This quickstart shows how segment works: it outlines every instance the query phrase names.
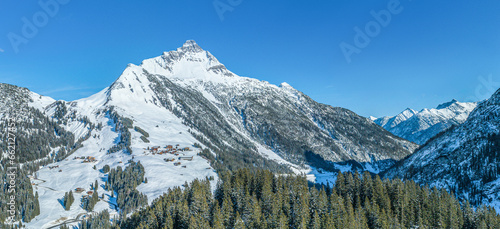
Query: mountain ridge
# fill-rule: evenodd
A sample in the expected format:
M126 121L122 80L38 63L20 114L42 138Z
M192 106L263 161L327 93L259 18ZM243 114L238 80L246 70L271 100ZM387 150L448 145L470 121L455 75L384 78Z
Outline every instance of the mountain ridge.
M453 99L453 100L439 105L435 108L429 109L425 108L419 111L408 108L396 116L388 117L388 116L376 119L372 119L374 122L390 132L398 136L421 145L437 134L451 127L451 126L460 124L464 122L472 111L476 107L477 103L463 103Z
M431 139L414 153L396 164L391 168L383 173L384 177L392 178L396 177L410 179L422 184L427 184L452 191L461 198L467 199L475 205L490 204L500 211L500 160L500 134L500 88L489 99L479 103L475 109L471 112L466 121L443 132Z

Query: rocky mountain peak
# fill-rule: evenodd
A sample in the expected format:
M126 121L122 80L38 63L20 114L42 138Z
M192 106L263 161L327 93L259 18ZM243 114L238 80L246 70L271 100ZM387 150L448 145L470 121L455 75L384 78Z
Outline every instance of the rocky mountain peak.
M220 76L224 77L231 76L235 76L233 73L226 69L226 67L218 61L216 57L209 52L204 50L193 40L188 40L181 47L174 51L165 52L160 56L144 60L140 66L148 72L148 73L166 76L167 78L188 79L214 80L215 76Z
M444 103L443 103L437 106L436 109L443 109L448 107L456 103L458 103L458 101L454 99L448 102Z
M184 52L191 52L196 53L204 51L194 40L187 40L180 49L181 50Z

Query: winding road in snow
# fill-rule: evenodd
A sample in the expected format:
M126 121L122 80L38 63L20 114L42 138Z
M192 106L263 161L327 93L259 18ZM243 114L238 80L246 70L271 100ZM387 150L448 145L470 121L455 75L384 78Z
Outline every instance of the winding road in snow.
M95 212L92 212L88 213L82 213L78 214L76 218L74 219L70 219L66 220L59 224L44 228L47 229L51 229L60 227L60 226L72 223L78 222L82 222L84 220L79 218L85 215L87 215L87 216Z

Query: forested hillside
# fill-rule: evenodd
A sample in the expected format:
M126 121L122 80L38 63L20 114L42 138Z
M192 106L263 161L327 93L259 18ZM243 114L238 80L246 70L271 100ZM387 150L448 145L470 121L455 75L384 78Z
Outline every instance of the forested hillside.
M340 173L334 188L309 186L305 178L300 176L277 176L268 171L251 172L245 169L230 173L224 173L213 196L208 181L195 180L184 189L178 188L171 189L152 204L113 226L109 225L109 216L107 212L83 222L83 228L211 228L415 228L500 228L500 218L493 208L482 206L475 210L466 202L459 202L453 194L434 188L422 187L411 181L391 180L382 180L377 176L373 177L368 173L361 174Z
M21 220L28 222L41 213L38 198L38 193L34 192L28 175L32 175L40 167L65 158L79 147L82 140L75 143L74 134L63 129L57 121L49 118L37 108L30 106L35 100L43 100L42 96L32 93L28 89L6 84L0 84L0 129L4 130L0 132L0 178L2 182L0 186L0 223ZM11 209L15 214L9 213Z

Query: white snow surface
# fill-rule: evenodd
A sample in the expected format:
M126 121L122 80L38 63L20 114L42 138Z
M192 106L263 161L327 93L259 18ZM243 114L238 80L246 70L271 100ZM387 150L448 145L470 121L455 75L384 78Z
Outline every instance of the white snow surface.
M38 109L41 111L43 111L45 107L55 102L55 100L49 97L40 95L36 93L30 91L30 96L33 101L28 104L30 106Z

